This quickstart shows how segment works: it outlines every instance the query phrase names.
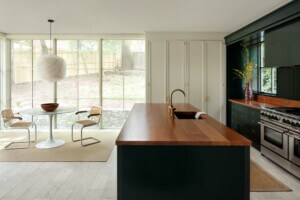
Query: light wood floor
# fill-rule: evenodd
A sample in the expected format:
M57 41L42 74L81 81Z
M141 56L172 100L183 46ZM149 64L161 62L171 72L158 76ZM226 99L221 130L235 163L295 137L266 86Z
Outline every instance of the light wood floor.
M107 162L33 162L0 162L0 200L8 199L33 200L44 200L53 199L57 200L70 199L74 200L79 199L86 199L91 200L95 199L108 200L116 200L116 147ZM291 188L294 192L262 192L251 193L251 200L295 200L300 199L300 181L261 155L256 149L251 149L251 158L280 180Z
M261 166L267 171L275 177L281 181L293 190L292 192L253 192L250 194L251 198L251 200L299 200L300 198L300 180L299 180L294 176L290 174L280 167L265 157L260 154L260 152L253 148L251 148L251 159L253 160Z

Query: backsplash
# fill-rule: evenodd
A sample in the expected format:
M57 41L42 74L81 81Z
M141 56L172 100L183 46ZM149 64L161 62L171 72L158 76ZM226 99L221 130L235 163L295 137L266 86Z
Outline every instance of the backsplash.
M300 101L292 100L285 99L281 98L266 96L261 95L257 95L256 97L257 101L266 103L273 104L284 107L300 107Z

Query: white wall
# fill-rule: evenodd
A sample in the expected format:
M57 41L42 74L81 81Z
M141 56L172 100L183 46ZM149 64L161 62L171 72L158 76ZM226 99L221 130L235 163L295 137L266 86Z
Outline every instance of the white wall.
M189 103L206 112L211 116L223 123L226 122L226 110L225 98L226 80L225 50L224 37L225 33L146 33L146 39L147 71L147 102L156 103L162 103L166 102L168 97L173 90L178 88L184 90L187 95L184 99L180 93L174 95L174 102L184 102Z

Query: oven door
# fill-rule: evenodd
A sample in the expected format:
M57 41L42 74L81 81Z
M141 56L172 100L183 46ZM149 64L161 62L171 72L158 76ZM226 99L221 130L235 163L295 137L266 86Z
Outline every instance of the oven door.
M299 166L300 166L300 137L297 135L298 134L292 131L289 131L289 160L295 164Z
M288 159L288 145L289 141L288 140L287 129L282 128L273 124L266 122L262 121L258 123L261 125L261 144L267 148L278 154L287 159Z

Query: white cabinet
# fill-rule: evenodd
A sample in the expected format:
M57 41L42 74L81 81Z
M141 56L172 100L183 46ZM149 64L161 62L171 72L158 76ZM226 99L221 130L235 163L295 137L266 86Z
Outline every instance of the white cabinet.
M212 117L216 119L221 119L221 100L222 80L222 76L221 78L222 72L222 53L221 51L222 47L220 42L216 41L206 42L206 75L205 77L207 78L206 85L206 102L207 100L206 108L206 112Z
M186 90L188 94L188 103L198 108L199 109L204 110L205 102L204 103L204 98L205 92L204 94L205 79L203 78L204 72L204 42L202 41L189 41L185 43L187 48L186 47L187 52L186 54L187 60L186 64L187 68L187 75L186 77L187 81Z
M174 93L173 98L173 103L182 103L184 102L189 103L202 110L204 101L203 102L204 92L203 94L204 79L202 79L204 72L204 41L168 41L167 52L167 66L168 94L171 94L172 91L176 89L181 89L185 91L186 95L185 99L181 93Z
M163 103L174 89L181 89L185 91L186 97L184 98L182 94L178 92L173 95L173 103L188 103L206 112L211 116L224 123L225 121L225 64L225 46L223 41L181 40L155 40L153 41L148 41L148 66L149 70L148 95L148 102L155 103Z
M149 73L148 76L149 81L148 86L148 101L152 103L161 103L166 102L167 91L167 85L166 80L167 82L166 65L166 42L164 41L156 41L150 42L149 40L148 45L148 50L147 57L149 69L148 70Z
M180 89L185 90L185 75L184 54L184 41L168 41L167 44L168 44L167 49L168 54L167 55L167 72L168 87L167 85L168 90L167 90L170 95L172 91L176 89ZM182 93L176 92L173 96L173 103L183 103L185 98L184 97Z

